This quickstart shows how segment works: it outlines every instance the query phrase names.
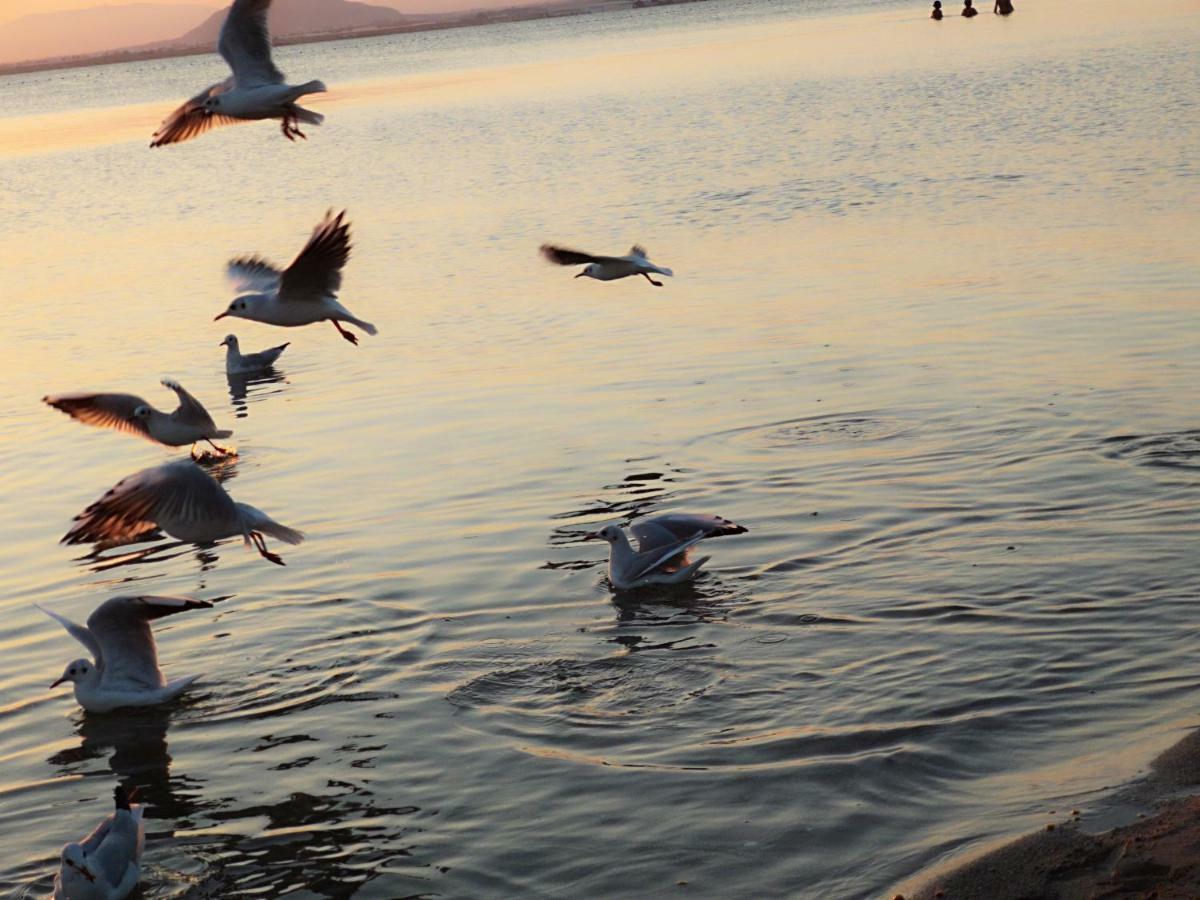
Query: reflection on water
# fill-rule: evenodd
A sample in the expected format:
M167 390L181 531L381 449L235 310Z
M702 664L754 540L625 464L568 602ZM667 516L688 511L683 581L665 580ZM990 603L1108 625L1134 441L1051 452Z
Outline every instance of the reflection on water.
M240 419L249 416L249 403L261 401L265 397L284 393L283 387L271 387L286 384L286 374L277 371L273 366L252 374L241 374L227 373L226 377L235 417Z
M216 58L195 57L3 79L0 118L0 249L9 294L4 405L0 764L0 891L47 890L61 843L91 826L117 778L142 785L149 813L145 896L654 896L687 889L709 896L876 897L928 863L1040 824L1048 796L1086 798L1141 767L1200 703L1192 641L1200 583L1196 486L1197 283L1193 98L1160 85L1191 83L1197 13L1176 0L1140 7L1069 0L975 28L935 28L905 5L851 17L762 0L734 0L278 50L282 64L336 81L325 126L301 147L249 125L152 154L144 138ZM56 385L117 383L169 372L207 398L229 389L239 456L211 463L213 477L314 538L286 568L265 565L235 539L204 547L160 538L80 556L57 542L71 517L124 475L171 458L159 447L49 417L37 399ZM354 211L357 240L343 295L380 326L380 339L357 349L316 329L292 329L282 370L227 380L216 354L225 259L334 205ZM28 604L35 599L79 618L106 595L136 591L229 599L155 630L164 671L205 673L179 705L146 716L93 718L44 688L60 667L61 639ZM697 582L612 595L604 581L604 546L580 541L587 531L673 510L727 514L752 531L720 546ZM542 241L570 239L591 247L645 242L678 271L666 288L566 280L535 257ZM247 322L246 346L279 344L281 332Z

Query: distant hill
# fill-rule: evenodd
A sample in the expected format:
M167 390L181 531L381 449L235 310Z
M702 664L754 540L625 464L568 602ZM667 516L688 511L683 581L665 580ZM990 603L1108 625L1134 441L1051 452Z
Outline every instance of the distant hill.
M43 58L102 52L137 44L162 43L203 21L212 11L212 4L168 4L148 2L45 13L31 13L0 25L0 62L13 62ZM323 4L329 0L315 0Z
M393 8L346 0L274 0L269 10L268 21L273 37L279 37L349 31L357 29L399 26L406 22L407 17ZM215 45L228 8L223 8L191 30L169 42L169 46Z

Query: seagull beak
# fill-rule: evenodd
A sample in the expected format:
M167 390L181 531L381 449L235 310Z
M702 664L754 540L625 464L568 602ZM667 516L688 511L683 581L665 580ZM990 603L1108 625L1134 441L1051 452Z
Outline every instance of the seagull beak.
M225 311L220 314L214 317L213 322L221 319L228 315L228 311Z
M572 277L576 278L585 277L583 276L587 273L581 272Z
M58 686L68 680L64 675L58 679L50 685L50 690Z
M588 541L597 540L601 539L601 535L596 532L591 532L584 535L582 539L584 541Z

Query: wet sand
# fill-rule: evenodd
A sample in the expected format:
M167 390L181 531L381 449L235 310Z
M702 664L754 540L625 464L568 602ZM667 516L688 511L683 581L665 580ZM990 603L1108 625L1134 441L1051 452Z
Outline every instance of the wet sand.
M1200 786L1200 731L1193 732L1154 760L1150 776L1112 795L1114 805L1143 804L1149 809L1131 823L1095 835L1088 832L1076 810L1068 818L986 854L942 876L933 877L911 897L915 900L1095 900L1190 900L1200 896L1200 793L1181 797L1179 792Z

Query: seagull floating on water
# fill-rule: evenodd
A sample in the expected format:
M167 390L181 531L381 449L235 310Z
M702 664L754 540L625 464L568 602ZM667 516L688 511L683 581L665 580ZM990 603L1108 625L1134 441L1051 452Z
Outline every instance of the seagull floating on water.
M241 536L246 546L252 544L264 558L279 565L285 565L280 557L266 548L264 533L290 544L298 544L305 538L302 533L279 523L251 505L234 501L214 478L190 460L185 459L142 470L121 480L75 518L74 523L60 542L66 544L95 542L110 546L138 541L159 529L178 540L194 543L213 543L226 537Z
M231 454L230 450L213 443L213 438L223 439L233 435L231 430L218 429L205 407L176 381L167 379L160 382L178 395L179 407L170 414L158 410L136 395L113 393L70 393L46 396L42 401L86 424L112 428L141 436L157 443L172 447L187 446L203 440L222 453Z
M240 353L238 338L230 333L219 345L227 347L226 358L226 374L231 375L238 375L256 372L270 368L288 346L290 342L255 353L244 354Z
M212 608L211 602L186 598L154 596L112 597L94 610L88 618L86 626L81 626L61 615L36 604L37 608L58 622L91 653L93 660L79 659L72 661L50 688L73 681L75 696L80 705L89 712L104 713L118 708L155 705L172 700L200 676L192 675L167 681L158 666L156 644L149 624L152 620L193 609Z
M295 86L286 84L283 73L273 64L267 15L271 0L234 0L220 32L217 49L232 71L232 75L209 87L184 103L167 117L152 137L151 147L180 142L197 136L215 125L231 124L245 120L280 119L282 134L290 140L306 137L297 122L319 125L325 119L322 115L299 106L295 101L304 95L326 91L325 85L317 79Z
M349 322L372 336L378 332L373 324L357 318L338 302L337 294L342 282L342 270L350 255L349 222L344 222L345 210L336 215L330 210L314 230L306 245L287 269L282 270L258 256L235 258L228 263L226 271L239 290L258 291L238 296L215 320L230 316L286 327L302 326L328 320L346 340L357 345L358 338L338 323Z
M144 843L143 805L131 803L132 796L120 785L114 789L115 810L79 843L69 843L62 848L59 869L54 882L54 900L123 900L135 890L140 880L140 860Z
M693 562L688 559L688 549L705 538L745 533L748 529L719 516L687 514L667 514L638 521L629 527L638 542L638 549L634 550L623 530L615 525L609 525L597 532L586 535L584 540L604 539L610 543L609 580L617 590L630 590L652 584L676 584L692 579L709 557L703 557Z
M598 256L574 250L547 244L543 244L539 250L545 258L554 263L565 266L584 265L584 269L573 277L588 277L603 281L609 281L631 276L642 275L653 285L661 287L663 283L650 277L650 272L672 277L673 273L672 269L657 266L649 261L645 249L638 245L634 245L626 256L621 257L605 256Z

